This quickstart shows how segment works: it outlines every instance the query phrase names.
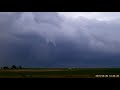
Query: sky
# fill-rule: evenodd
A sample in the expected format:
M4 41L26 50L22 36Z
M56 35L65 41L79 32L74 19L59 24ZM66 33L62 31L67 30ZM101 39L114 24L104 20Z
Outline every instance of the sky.
M58 12L59 14L64 16L68 18L72 18L76 19L82 16L89 19L95 19L103 21L104 19L104 21L111 20L118 18L120 18L120 12Z
M86 68L91 67L120 67L120 33L120 13L118 12L0 12L0 66L9 66L14 64L16 65L20 65L24 67L78 67L82 67Z

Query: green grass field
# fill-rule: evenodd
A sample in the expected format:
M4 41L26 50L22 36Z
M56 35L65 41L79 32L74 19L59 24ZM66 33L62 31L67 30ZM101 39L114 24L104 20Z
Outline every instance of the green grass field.
M37 68L35 69L29 68L25 68L27 69L15 70L0 70L0 78L104 78L100 76L98 77L95 76L98 75L120 75L120 68L79 68L81 69L77 68L75 69L59 68L39 68L41 69ZM104 77L107 78L111 78L111 76L107 76L109 77ZM115 78L119 78L120 77L116 77L112 76Z

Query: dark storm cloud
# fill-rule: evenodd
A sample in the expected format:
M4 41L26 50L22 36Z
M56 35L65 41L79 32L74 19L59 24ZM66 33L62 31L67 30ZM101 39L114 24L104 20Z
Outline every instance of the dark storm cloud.
M118 19L109 21L100 21L92 19L88 19L83 17L81 17L75 20L73 19L67 19L63 17L59 16L59 14L54 12L20 12L22 13L17 12L11 13L13 12L3 13L1 11L0 16L0 61L1 65L13 65L11 64L22 65L28 67L82 67L119 67L120 65L120 60L119 62L120 54L120 40L119 38L120 28Z

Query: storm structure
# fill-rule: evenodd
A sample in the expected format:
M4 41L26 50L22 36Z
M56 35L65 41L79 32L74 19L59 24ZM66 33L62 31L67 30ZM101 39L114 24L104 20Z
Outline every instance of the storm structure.
M0 12L0 66L11 65L15 64L16 65L21 65L25 67L78 67L85 68L92 67L120 67L120 13L118 12L63 12Z

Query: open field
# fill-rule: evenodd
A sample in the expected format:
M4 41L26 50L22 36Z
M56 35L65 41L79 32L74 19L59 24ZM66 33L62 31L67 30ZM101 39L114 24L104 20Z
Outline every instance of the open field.
M15 70L0 70L0 78L97 78L96 75L99 75L99 79L100 78L102 77L109 78L113 77L111 78L120 78L118 75L120 75L120 68L77 68L73 69L63 68L35 68L37 69L27 68L29 69L25 68L27 69ZM104 75L109 75L107 76Z

